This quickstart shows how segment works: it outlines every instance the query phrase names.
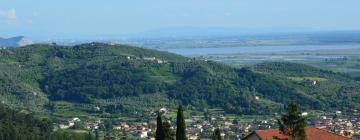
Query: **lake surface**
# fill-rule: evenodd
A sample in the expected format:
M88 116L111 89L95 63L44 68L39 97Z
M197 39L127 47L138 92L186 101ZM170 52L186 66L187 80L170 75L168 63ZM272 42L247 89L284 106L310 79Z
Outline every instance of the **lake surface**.
M360 49L360 44L340 44L338 45L302 45L280 46L250 46L228 47L218 47L196 48L177 48L161 49L161 50L186 56L196 56L204 55L225 54L231 54L252 53L264 53L283 52L298 51L327 50L348 49Z

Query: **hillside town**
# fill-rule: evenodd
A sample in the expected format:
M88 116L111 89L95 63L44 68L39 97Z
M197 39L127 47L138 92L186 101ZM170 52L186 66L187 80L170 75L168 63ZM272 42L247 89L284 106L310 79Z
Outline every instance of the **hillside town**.
M233 140L233 139L240 140L245 138L249 135L258 130L269 130L276 129L278 126L276 118L265 119L259 120L243 121L239 119L231 119L221 114L219 115L213 115L203 118L193 117L186 119L188 138L191 140L206 139L210 139L215 129L220 128L222 131L221 136L226 139ZM350 138L359 138L360 130L360 122L359 113L353 112L350 114L343 115L341 111L337 111L332 113L326 113L317 118L311 118L307 119L308 127L311 128L316 128L339 135ZM156 120L151 121L137 122L115 121L110 127L116 133L142 139L154 139L156 128ZM88 120L83 123L85 125L82 127L89 131L94 131L103 127L108 127L110 126L106 126L105 122L99 119ZM70 129L74 126L76 122L80 122L79 118L75 117L68 120L69 121L59 125L59 129ZM171 128L175 130L175 121L168 120L173 127ZM301 114L306 117L311 114L304 112ZM166 110L163 107L160 111Z

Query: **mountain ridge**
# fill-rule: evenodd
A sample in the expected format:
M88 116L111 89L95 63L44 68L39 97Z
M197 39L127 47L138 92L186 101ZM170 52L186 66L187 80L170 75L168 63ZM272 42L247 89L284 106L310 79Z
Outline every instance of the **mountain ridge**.
M29 39L24 36L15 36L17 37L5 38L1 38L0 36L0 47L19 47L33 44L33 42Z

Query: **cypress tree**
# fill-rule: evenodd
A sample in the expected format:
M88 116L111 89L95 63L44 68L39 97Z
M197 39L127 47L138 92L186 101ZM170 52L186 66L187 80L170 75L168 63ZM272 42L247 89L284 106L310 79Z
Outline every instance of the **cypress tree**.
M160 113L158 113L157 120L157 126L155 139L158 140L164 140L165 136L164 135L164 130L162 121Z
M177 115L177 121L176 125L177 123L176 136L176 140L187 140L186 128L185 123L183 111L183 109L182 105L179 105Z
M99 133L98 129L95 129L95 140L99 140Z
M288 136L290 140L305 140L306 138L305 129L306 125L306 121L304 117L302 116L298 106L295 102L291 101L288 105L288 109L287 107L288 112L280 117L282 118L280 119L278 119L279 130L284 134ZM279 138L273 137L276 139L280 140Z
M93 140L92 137L92 135L90 131L89 131L87 135L86 136L86 140Z
M215 129L214 134L213 132L212 140L222 140L221 133L219 128Z

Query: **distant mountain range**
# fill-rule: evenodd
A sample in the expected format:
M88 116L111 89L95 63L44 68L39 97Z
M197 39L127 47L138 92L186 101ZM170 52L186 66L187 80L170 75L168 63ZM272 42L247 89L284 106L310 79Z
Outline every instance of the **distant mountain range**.
M18 37L4 38L0 38L0 47L17 47L29 45L33 44L33 42L29 39L23 36L16 36Z

